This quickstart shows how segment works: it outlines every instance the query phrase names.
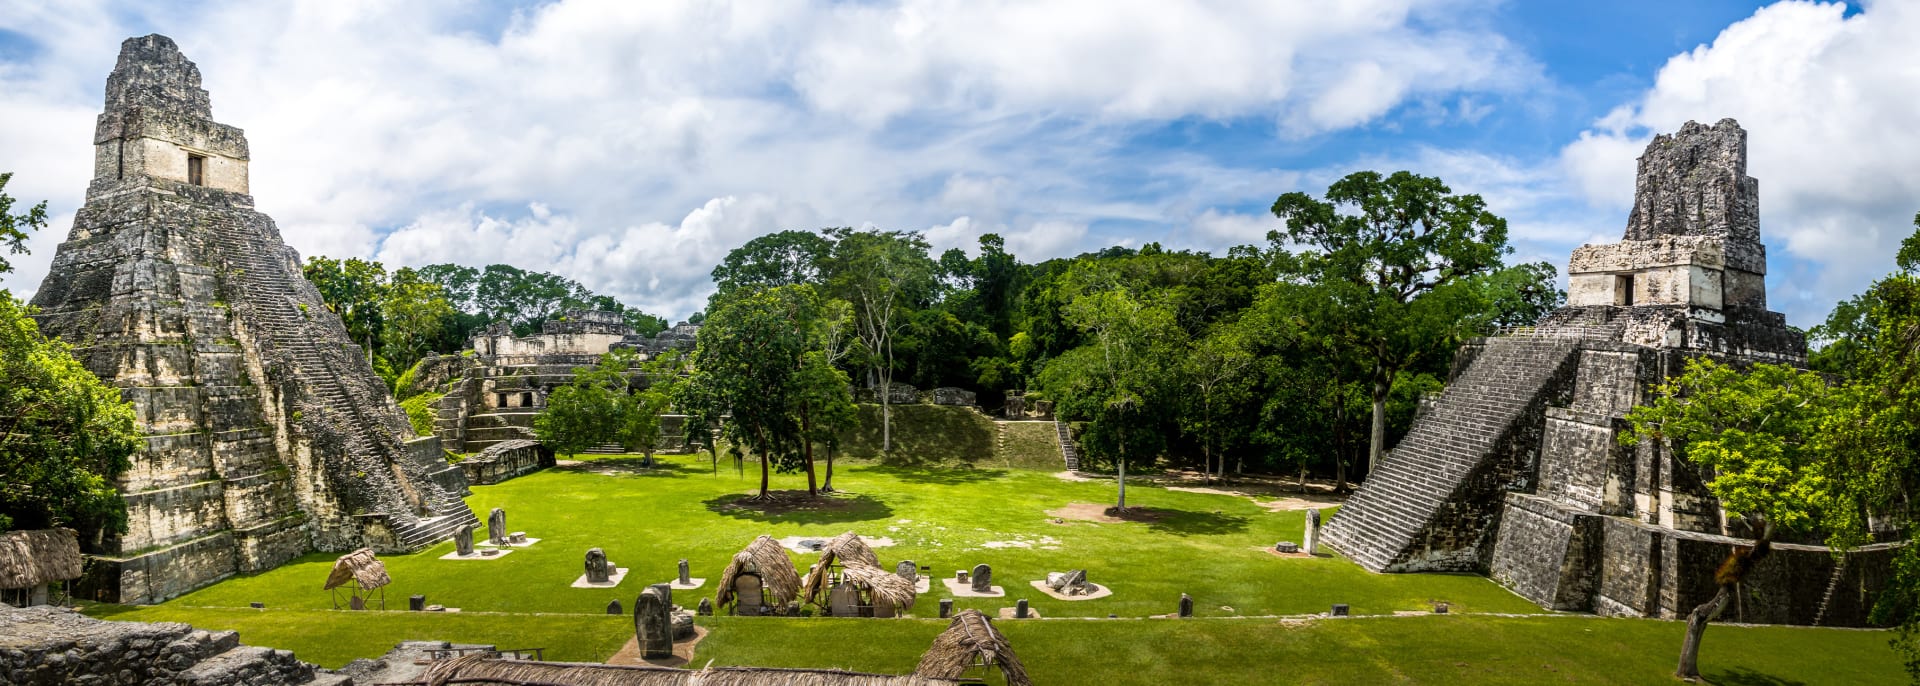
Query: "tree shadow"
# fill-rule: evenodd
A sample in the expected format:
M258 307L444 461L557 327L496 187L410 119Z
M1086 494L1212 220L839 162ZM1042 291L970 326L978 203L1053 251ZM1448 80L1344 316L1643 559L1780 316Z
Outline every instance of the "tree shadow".
M1123 510L1108 507L1105 515L1126 521L1146 523L1152 531L1182 535L1214 535L1245 532L1249 526L1250 518L1217 511L1197 511L1147 507L1130 507Z
M1711 670L1702 674L1706 682L1718 686L1806 686L1806 682L1778 677L1768 674L1761 673L1745 667L1739 667L1727 670Z
M839 492L811 497L804 491L770 491L770 499L756 501L753 494L725 494L703 501L709 511L725 516L766 523L822 524L882 520L891 518L893 514L891 507L870 495Z
M592 473L617 476L649 478L686 478L692 475L706 475L711 471L705 466L665 461L656 457L649 468L645 458L636 456L618 456L576 461L556 465L548 469L576 473Z
M892 465L875 465L871 466L854 467L851 471L883 474L910 483L936 485L967 485L997 480L1008 474L1006 469L952 469L928 468Z

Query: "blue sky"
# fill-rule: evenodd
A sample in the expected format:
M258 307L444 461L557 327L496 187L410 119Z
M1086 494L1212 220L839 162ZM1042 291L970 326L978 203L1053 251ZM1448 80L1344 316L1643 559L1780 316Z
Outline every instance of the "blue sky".
M1517 258L1563 264L1573 246L1618 240L1632 194L1633 161L1650 136L1692 119L1738 118L1750 132L1751 173L1759 178L1772 305L1805 327L1886 270L1920 203L1920 66L1908 57L1907 36L1920 35L1916 3L1424 1L1272 2L894 0L862 3L484 2L101 3L0 0L0 168L17 172L10 194L49 201L56 220L0 286L31 293L84 198L93 118L121 38L155 32L171 35L202 70L218 119L249 132L255 201L305 255L374 256L391 265L500 262L557 271L668 317L683 317L704 302L711 265L751 236L784 229L855 224L921 230L939 247L971 247L981 233L998 232L1027 261L1144 242L1214 251L1257 242L1278 223L1265 210L1284 191L1316 191L1353 169L1406 170L1442 177L1457 191L1480 193L1511 223Z

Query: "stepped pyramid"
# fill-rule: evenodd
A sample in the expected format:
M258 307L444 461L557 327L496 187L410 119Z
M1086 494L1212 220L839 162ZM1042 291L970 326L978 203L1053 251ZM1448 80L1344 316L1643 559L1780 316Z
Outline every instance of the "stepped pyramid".
M248 191L248 146L241 129L215 122L197 67L165 36L126 39L107 83L105 110L96 123L94 177L68 236L33 300L42 330L73 345L82 363L133 401L147 438L118 485L128 505L130 530L120 535L97 532L83 542L92 558L82 591L96 600L136 603L158 602L239 572L263 571L311 550L342 551L369 545L385 552L419 549L477 520L460 498L467 490L461 473L445 464L436 438L416 436L361 351L299 270L299 256L287 246L270 218L254 210Z

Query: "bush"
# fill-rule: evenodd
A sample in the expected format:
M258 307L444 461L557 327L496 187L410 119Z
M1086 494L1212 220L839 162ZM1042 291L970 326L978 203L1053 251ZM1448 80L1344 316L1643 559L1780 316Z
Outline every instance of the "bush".
M400 402L400 406L406 413L408 420L417 436L433 436L434 421L437 413L437 403L444 397L445 393L428 393L414 396Z

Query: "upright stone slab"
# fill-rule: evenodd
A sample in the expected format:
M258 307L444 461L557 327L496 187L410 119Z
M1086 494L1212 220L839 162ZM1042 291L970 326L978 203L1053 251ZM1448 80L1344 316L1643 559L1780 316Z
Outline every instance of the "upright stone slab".
M678 575L677 580L680 585L685 586L691 586L690 567L687 559L679 559L677 567Z
M613 573L613 568L601 548L591 548L586 552L584 564L586 582L591 583L607 583Z
M462 557L470 556L474 553L473 544L473 538L474 526L467 525L461 527L455 532L454 539L457 554Z
M673 656L673 643L671 613L672 609L670 588L664 584L656 584L644 589L635 602L635 635L643 658L650 659L669 658Z
M1304 535L1302 547L1307 554L1312 555L1317 553L1317 547L1319 540L1321 521L1320 510L1311 508L1306 510Z
M991 579L992 575L990 566L984 563L975 566L971 573L971 590L975 592L984 593L992 592L992 586Z
M498 546L509 545L509 533L506 526L506 515L504 509L496 507L491 510L487 519L488 535L489 542Z
M458 497L466 489L459 471L440 460L437 439L416 437L383 383L299 268L300 259L249 196L250 149L241 129L215 122L198 68L165 36L151 35L123 41L94 134L94 177L67 237L33 299L41 331L72 344L77 358L134 404L144 442L116 483L129 511L125 534L82 532L93 561L80 593L92 600L141 603L162 601L229 575L269 569L310 550L346 551L365 546L384 552L412 551L448 537L473 515Z
M896 575L909 581L916 581L919 579L918 572L918 568L915 562L911 560L903 560L896 564Z

